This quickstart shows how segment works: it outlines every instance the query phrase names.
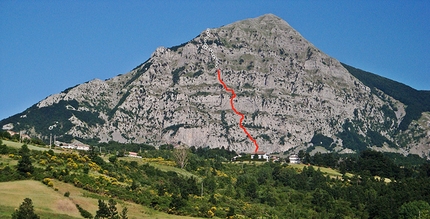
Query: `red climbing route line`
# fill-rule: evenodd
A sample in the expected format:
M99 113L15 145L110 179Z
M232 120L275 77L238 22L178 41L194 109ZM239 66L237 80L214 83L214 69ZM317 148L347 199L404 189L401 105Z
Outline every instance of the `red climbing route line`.
M242 123L244 119L244 115L235 109L233 101L236 96L234 90L228 87L227 86L221 78L221 73L220 69L217 69L217 73L219 82L221 83L226 91L232 93L232 95L230 98L230 104L232 109L235 113L241 117L239 123L240 129L241 127L251 141L254 143L255 147L255 152L256 154L259 148L259 147L256 140L252 137L243 125Z

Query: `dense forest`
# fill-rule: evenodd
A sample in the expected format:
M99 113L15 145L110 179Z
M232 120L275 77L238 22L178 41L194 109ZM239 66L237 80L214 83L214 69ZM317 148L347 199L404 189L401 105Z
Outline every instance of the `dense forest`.
M416 156L406 157L367 150L355 155L323 154L318 153L312 156L308 153L302 151L298 154L306 165L291 165L285 162L264 162L252 160L234 162L230 161L236 153L225 149L195 148L173 148L170 144L156 149L150 146L123 145L112 142L103 144L110 151L102 154L95 148L87 152L66 151L62 152L29 150L25 145L20 149L8 147L0 142L0 153L18 161L16 166L0 162L0 182L27 179L39 180L48 185L53 178L104 196L130 201L172 214L200 217L237 218L419 218L430 218L430 163ZM123 157L125 153L119 153L123 147L133 147L142 158ZM177 168L178 152L186 158L183 169ZM322 167L341 174L335 175L321 171ZM169 166L171 170L160 168ZM79 206L84 211L86 206Z

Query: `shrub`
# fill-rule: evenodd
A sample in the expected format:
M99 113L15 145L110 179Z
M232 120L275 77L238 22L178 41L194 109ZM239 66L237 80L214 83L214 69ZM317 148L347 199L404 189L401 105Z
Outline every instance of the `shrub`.
M173 71L172 72L172 79L174 84L178 84L178 83L180 79L180 75L183 70L184 72L185 67L181 67L179 68L178 68Z
M52 183L50 178L45 178L41 181L46 185L47 185L51 187L53 186L53 183Z

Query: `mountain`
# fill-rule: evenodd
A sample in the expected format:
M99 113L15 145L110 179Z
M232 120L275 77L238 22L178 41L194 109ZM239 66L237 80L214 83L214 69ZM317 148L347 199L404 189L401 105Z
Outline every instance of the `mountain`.
M95 139L100 142L109 141L147 143L156 145L181 143L198 147L223 147L242 152L252 152L256 147L239 126L239 117L234 113L230 104L230 95L219 82L215 66L219 64L223 81L238 94L233 102L236 109L245 115L243 125L258 144L261 151L272 152L278 151L321 150L351 152L372 148L384 151L393 151L405 154L412 153L427 157L430 147L430 91L417 91L407 86L346 65L325 54L305 39L286 22L272 14L233 23L222 27L208 30L209 35L204 31L189 42L170 48L158 47L149 59L128 73L105 80L96 79L65 90L61 93L52 95L32 106L23 112L1 121L2 126L24 131L34 136L43 137L52 133L66 141L75 138L83 140ZM205 42L210 49L203 49Z

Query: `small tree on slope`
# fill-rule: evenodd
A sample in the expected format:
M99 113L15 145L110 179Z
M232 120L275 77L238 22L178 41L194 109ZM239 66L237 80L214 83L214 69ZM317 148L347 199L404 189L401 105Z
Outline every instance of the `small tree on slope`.
M32 201L30 198L25 198L23 203L20 205L19 209L15 210L15 211L12 215L12 219L40 219L40 217L36 214L34 212Z

